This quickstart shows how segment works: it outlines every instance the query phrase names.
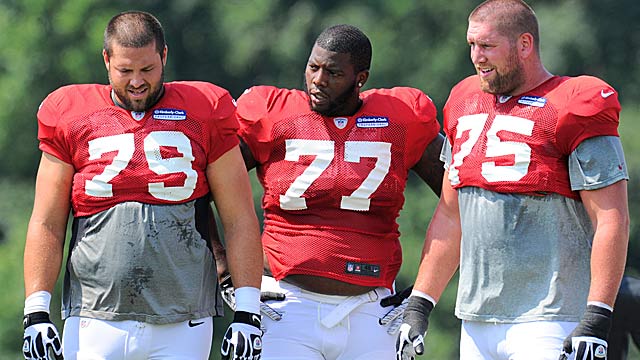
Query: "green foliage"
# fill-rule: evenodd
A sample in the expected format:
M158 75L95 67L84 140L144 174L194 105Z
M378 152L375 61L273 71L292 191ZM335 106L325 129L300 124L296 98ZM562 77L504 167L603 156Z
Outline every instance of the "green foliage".
M29 184L14 183L7 180L0 180L0 231L3 235L0 239L0 277L3 281L4 291L0 292L0 308L4 309L0 313L0 358L10 358L17 359L21 357L22 335L22 321L24 298L24 291L22 271L22 261L24 246L24 238L33 197L32 193L33 187Z

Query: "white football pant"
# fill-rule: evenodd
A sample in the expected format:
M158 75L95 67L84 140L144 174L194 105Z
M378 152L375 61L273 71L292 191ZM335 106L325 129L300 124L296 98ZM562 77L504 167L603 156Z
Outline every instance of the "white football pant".
M497 323L473 321L462 321L460 348L460 360L467 360L501 359L508 360L558 360L562 349L562 344L565 339L577 325L577 322L542 321L537 321L518 323Z
M63 335L63 353L65 360L99 360L106 359L110 360L185 359L208 359L211 348L213 331L213 321L211 317L163 325L152 324L135 321L108 321L74 316L65 320Z
M345 296L325 295L309 292L285 282L263 281L262 290L283 292L287 298L283 301L267 301L267 304L283 315L281 321L274 321L263 315L262 319L264 327L262 360L304 359L309 360L354 360L395 359L395 335L388 334L386 327L379 325L378 320L392 308L380 307L380 300L392 293L389 289L379 288L359 296Z

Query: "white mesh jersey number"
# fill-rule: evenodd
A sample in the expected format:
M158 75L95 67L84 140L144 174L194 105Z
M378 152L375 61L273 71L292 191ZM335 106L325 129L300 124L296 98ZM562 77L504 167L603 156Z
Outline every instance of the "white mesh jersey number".
M172 201L179 201L188 199L193 193L197 182L198 174L191 166L195 158L192 152L191 142L187 136L180 132L164 131L156 131L147 135L144 140L144 153L150 170L160 175L182 173L186 175L185 181L182 186L167 187L161 182L147 184L149 192L155 198ZM122 134L94 139L89 142L89 160L99 159L105 152L118 151L112 162L106 166L102 173L85 182L85 194L96 197L112 197L113 193L111 181L125 169L133 157L135 148L134 134ZM175 147L183 156L164 159L160 153L162 146Z
M508 181L518 181L526 175L531 161L531 147L524 142L502 141L497 134L501 131L506 131L524 135L531 136L534 124L533 120L517 117L497 114L486 134L486 151L484 155L487 161L483 162L481 172L482 177L489 182ZM460 139L467 131L468 137L461 145L459 151L453 155L453 160L449 168L449 179L452 185L460 184L459 168L480 138L489 114L475 114L459 117L456 132L456 139ZM499 165L487 159L506 155L514 155L514 165Z
M291 184L284 195L280 195L280 207L284 210L307 210L306 199L301 197L329 166L335 155L335 142L326 140L313 140L294 139L285 141L286 149L285 161L299 161L300 155L314 155L314 159L304 171ZM345 210L368 211L370 206L370 197L378 188L389 171L391 160L391 144L382 142L352 141L346 141L344 161L358 163L364 157L376 158L376 162L374 167L358 187L349 196L342 196L340 208Z
M391 162L391 144L380 142L362 142L350 141L345 143L345 161L357 163L364 157L372 157L377 159L374 167L362 183L351 195L342 197L341 204L341 209L364 211L369 210L371 194L379 187L389 170Z
M103 154L108 152L117 151L116 155L113 159L112 163L106 166L102 173L95 176L91 179L85 181L85 191L87 195L98 197L113 197L112 185L109 182L115 178L122 170L126 168L134 153L134 134L120 134L111 136L103 137L89 141L89 160L95 160L100 158Z
M280 207L284 210L302 210L307 208L305 198L302 197L303 194L330 164L334 157L334 141L290 139L285 141L286 149L285 160L295 162L303 155L314 155L315 159L310 164L294 181L287 190L284 195L280 195Z
M194 193L198 177L198 173L192 168L192 164L195 159L192 153L191 143L188 137L181 132L169 131L156 131L149 134L144 140L144 146L145 154L150 170L160 175L176 173L184 173L186 177L184 184L180 186L169 187L165 186L163 182L149 183L148 187L150 194L159 199L173 201L178 201L187 199ZM184 156L180 157L162 158L160 155L160 146L174 146Z

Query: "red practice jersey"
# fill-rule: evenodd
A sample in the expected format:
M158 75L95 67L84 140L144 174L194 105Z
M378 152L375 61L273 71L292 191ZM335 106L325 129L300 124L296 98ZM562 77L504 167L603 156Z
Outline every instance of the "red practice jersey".
M568 157L581 141L594 136L618 136L617 126L620 107L617 95L613 88L598 78L588 76L572 77L555 76L531 91L518 96L497 96L481 91L478 76L471 76L461 82L452 90L443 112L445 133L452 147L452 160L449 166L449 179L453 187L475 186L496 192L532 194L555 193L578 200L578 193L571 191L567 163Z
M76 172L73 179L72 204L75 216L86 216L105 210L116 204L129 201L153 204L170 204L187 202L208 194L209 188L205 175L206 166L239 143L236 135L237 125L233 100L227 91L212 84L201 82L171 82L164 85L165 93L156 105L145 112L131 112L115 105L111 98L111 86L98 84L65 86L51 93L43 102L38 112L40 149L73 166Z
M417 163L427 146L437 135L440 128L436 118L436 110L431 100L419 90L410 88L376 89L361 93L363 104L355 115L347 117L325 117L310 110L309 99L305 92L265 86L252 87L238 99L237 113L240 124L240 135L247 144L258 163L257 174L264 189L263 206L265 218L263 244L274 278L280 279L292 274L305 274L326 277L358 285L391 287L402 261L397 218L404 202L403 194L410 169Z

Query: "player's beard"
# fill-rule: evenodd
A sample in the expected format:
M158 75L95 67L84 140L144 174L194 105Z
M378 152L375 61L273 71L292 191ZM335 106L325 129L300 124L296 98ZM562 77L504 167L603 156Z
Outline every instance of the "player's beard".
M112 88L115 93L120 104L124 109L131 111L143 112L155 105L159 98L162 94L164 81L164 66L163 68L159 82L152 84L147 83L145 84L148 88L148 96L142 101L132 101L129 96L128 90L129 86L123 87L115 87L110 78L110 81Z
M324 110L320 109L314 108L309 95L309 91L306 85L306 80L305 83L305 89L307 94L309 98L309 105L311 110L325 116L331 117L332 116L349 115L344 113L344 109L348 101L353 97L358 97L359 95L356 89L356 80L354 80L351 86L343 92L329 102Z
M520 63L516 48L514 47L510 53L507 61L507 65L505 69L500 69L496 68L496 73L494 78L489 80L481 80L481 89L486 92L497 95L513 95L512 92L524 83L524 71L521 63Z

